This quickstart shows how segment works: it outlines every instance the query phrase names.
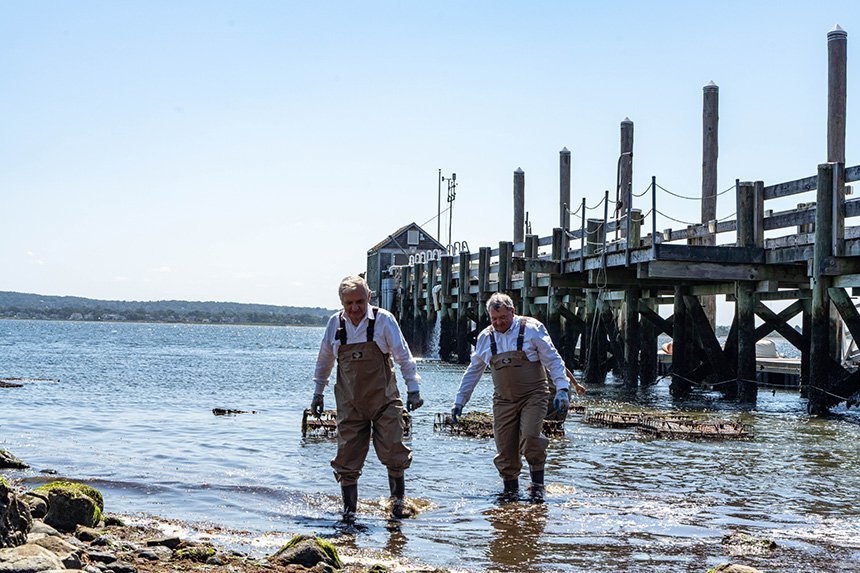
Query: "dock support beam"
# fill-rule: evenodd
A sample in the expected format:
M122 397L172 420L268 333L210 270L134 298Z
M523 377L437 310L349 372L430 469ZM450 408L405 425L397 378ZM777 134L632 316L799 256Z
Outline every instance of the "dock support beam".
M755 339L755 283L739 280L736 284L736 312L738 332L737 377L737 396L740 401L754 403L757 395ZM756 184L749 182L740 182L737 191L737 247L754 247L756 242L755 232L756 206Z
M457 355L459 363L464 364L469 362L471 353L470 336L470 321L468 314L471 297L469 292L470 280L470 253L466 251L460 251L459 256L458 306L457 313Z

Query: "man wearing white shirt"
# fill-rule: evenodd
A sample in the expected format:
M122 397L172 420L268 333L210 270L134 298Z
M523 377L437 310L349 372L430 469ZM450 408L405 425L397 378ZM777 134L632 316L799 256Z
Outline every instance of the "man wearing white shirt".
M404 505L404 471L411 465L411 450L403 444L402 403L395 378L393 362L398 364L407 386L407 410L415 410L423 404L419 391L420 379L415 361L392 314L384 309L368 306L370 291L364 278L350 275L341 282L338 293L344 310L333 315L329 320L320 348L314 376L315 388L311 409L316 416L322 415L324 407L323 393L333 367L337 362L337 377L334 391L337 410L337 454L331 462L337 480L341 485L344 506L343 513L346 520L353 520L357 507L357 484L371 441L379 459L387 468L394 517L405 517L408 511Z
M504 483L504 496L511 500L518 495L520 472L522 468L521 456L525 457L530 469L532 497L542 500L544 492L544 469L548 440L542 433L542 424L547 412L550 393L546 378L548 374L556 390L553 404L555 409L566 412L570 404L568 371L543 324L533 318L515 315L513 301L507 294L494 293L486 304L492 324L479 334L471 360L462 378L452 411L452 418L456 423L487 365L491 367L494 385L493 410L494 435L497 452L494 463ZM586 390L571 379L580 394Z

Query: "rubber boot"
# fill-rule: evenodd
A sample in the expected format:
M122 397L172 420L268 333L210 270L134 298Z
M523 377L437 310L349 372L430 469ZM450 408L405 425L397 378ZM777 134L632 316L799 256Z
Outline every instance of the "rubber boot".
M391 507L392 517L399 519L411 517L413 512L405 505L405 480L404 476L397 477L388 475L389 482Z
M342 486L343 508L343 520L346 522L354 522L357 508L358 493L357 484L352 484L350 485Z
M531 477L530 496L530 500L537 503L543 502L545 495L544 470L535 470L530 472Z
M511 480L503 480L504 489L500 499L504 502L509 502L516 501L519 496L519 480L515 478Z

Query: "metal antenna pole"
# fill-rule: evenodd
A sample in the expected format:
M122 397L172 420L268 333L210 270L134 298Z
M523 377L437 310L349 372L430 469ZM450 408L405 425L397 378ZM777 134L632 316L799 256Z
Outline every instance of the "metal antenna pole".
M441 242L441 181L442 183L441 167L438 171L438 184L437 207L437 241Z

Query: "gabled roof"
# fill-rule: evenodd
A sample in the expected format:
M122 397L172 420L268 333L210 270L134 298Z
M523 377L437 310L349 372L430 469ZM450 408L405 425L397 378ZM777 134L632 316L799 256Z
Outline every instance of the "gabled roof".
M415 229L422 233L425 237L425 241L429 241L435 245L435 247L444 251L445 247L435 239L428 233L414 222L413 222L403 226L387 236L387 237L369 249L369 251L377 251L392 243L394 238L395 238L409 230Z

